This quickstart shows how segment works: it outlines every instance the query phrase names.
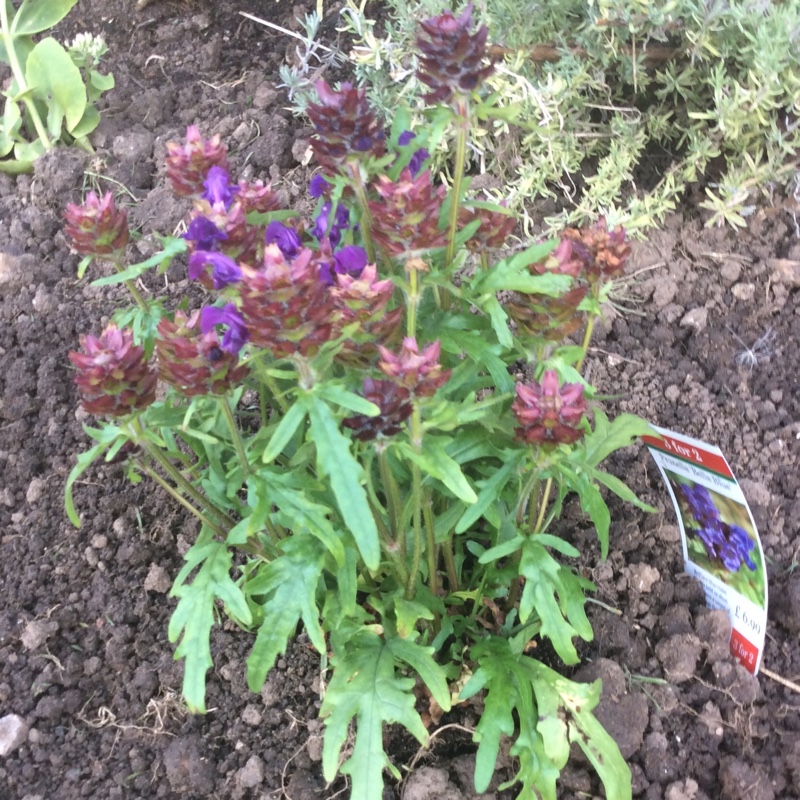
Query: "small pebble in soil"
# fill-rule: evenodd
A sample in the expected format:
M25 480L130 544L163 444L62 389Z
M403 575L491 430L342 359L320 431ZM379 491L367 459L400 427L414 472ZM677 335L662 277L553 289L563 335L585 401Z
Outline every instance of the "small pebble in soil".
M0 719L0 757L6 757L14 751L26 741L28 734L28 726L24 719L18 715L14 714L8 714Z

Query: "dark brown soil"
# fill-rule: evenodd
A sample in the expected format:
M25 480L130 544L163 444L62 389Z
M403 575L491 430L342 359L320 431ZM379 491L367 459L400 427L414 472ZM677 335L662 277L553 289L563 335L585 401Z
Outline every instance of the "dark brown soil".
M114 289L93 289L75 279L76 263L61 232L60 211L93 179L104 190L122 184L139 201L130 213L144 236L134 247L149 254L151 230L172 231L187 209L165 190L162 162L166 140L180 140L188 123L222 134L241 173L273 180L293 205L303 201L305 134L276 85L289 40L238 17L239 9L292 24L288 2L153 3L137 14L133 0L81 0L61 33L87 30L106 34L117 87L109 94L93 156L61 149L38 162L34 176L0 177L0 713L20 715L29 727L26 740L0 762L0 798L11 800L154 798L326 798L345 788L343 782L326 788L320 774L319 661L300 636L259 695L249 695L243 676L250 638L230 624L215 631L207 716L188 716L179 701L180 666L174 662L165 630L174 604L166 592L197 529L174 505L146 486L132 487L113 465L91 469L75 492L84 525L75 531L63 512L63 484L77 454L88 446L66 356L81 334L97 329L125 296ZM609 411L634 411L656 424L717 444L727 454L751 504L768 557L771 604L764 666L789 680L800 680L799 461L800 447L800 307L798 301L800 246L794 221L784 210L766 209L751 217L747 231L705 230L690 208L635 250L626 313L611 315L596 337L589 375L602 393L618 397ZM616 505L610 559L600 562L593 533L570 506L567 519L572 540L587 552L586 568L600 588L591 609L597 638L584 649L579 677L606 681L599 716L616 737L634 772L634 796L654 800L762 800L800 798L800 695L767 677L752 678L728 656L725 622L705 609L700 587L684 577L674 511L643 447L617 456L612 470L660 510L654 516ZM450 727L421 760L403 736L386 738L398 766L415 763L403 788L405 800L472 797L469 735ZM600 797L598 781L575 759L562 778L561 798ZM771 353L750 370L736 365L736 354L769 331L775 333ZM179 298L186 290L185 275L175 266L164 285L148 288ZM475 722L466 711L447 720L468 727Z

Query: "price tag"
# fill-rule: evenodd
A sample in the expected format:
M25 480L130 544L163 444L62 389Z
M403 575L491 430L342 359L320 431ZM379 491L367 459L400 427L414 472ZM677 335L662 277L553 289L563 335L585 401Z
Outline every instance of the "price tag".
M763 653L767 615L767 582L763 551L753 518L741 489L721 451L716 447L667 430L653 427L658 435L642 437L661 472L675 507L681 532L685 571L699 580L704 588L709 608L727 610L732 626L731 651L751 673L757 674Z

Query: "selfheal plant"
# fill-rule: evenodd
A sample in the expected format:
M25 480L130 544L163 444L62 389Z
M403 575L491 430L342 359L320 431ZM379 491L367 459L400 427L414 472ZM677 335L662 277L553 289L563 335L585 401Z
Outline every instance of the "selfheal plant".
M315 176L309 191L319 203L310 221L276 208L270 187L259 186L260 208L246 207L248 188L232 179L223 143L191 128L186 143L168 146L169 180L192 207L186 236L164 240L161 254L124 268L119 246L107 254L108 242L120 241L120 218L91 198L67 212L77 250L114 263L117 272L94 283L129 282L188 250L188 273L211 293L200 311L169 313L139 293L137 309L119 311L102 341L86 336L83 351L71 355L86 410L112 418L88 432L96 444L79 458L67 484L67 513L78 524L72 493L76 479L97 459L126 458L131 479L150 478L199 519L202 527L171 592L178 601L168 632L185 667L183 693L189 707L202 713L218 600L237 625L256 633L246 669L249 688L257 692L301 623L330 672L321 709L325 730L322 764L325 777L350 776L353 798L381 798L385 770L400 776L381 744L383 725L400 724L423 743L440 715L482 693L482 711L477 728L476 791L488 788L503 736L510 737L521 797L556 798L556 782L574 743L583 750L614 799L631 798L631 778L614 742L593 716L601 686L574 683L530 654L544 640L565 666L579 662L575 640L593 638L584 603L592 586L569 560L581 556L558 517L573 492L597 529L602 558L609 550L610 513L600 486L645 509L620 480L599 468L606 457L650 429L642 420L623 413L610 423L581 372L595 319L629 252L623 230L599 224L519 251L509 246L514 220L505 207L472 196L462 160L475 106L490 115L493 103L481 97L486 33L471 31L471 16L434 18L424 28L429 41L440 35L453 70L430 77L437 95L416 132L402 108L385 131L366 105L362 89L319 85L320 102L308 109L316 129L315 150L326 173ZM429 172L408 165L414 155L455 143L452 186L438 188ZM526 380L516 385L509 366L526 360ZM157 401L153 383L156 372L167 387ZM86 243L89 230L103 246Z

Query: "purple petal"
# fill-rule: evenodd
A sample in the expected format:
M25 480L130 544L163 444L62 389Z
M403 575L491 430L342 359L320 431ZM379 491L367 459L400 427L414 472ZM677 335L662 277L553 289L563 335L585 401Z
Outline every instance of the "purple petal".
M430 153L426 149L422 148L414 152L409 162L408 167L410 170L413 178L417 177L424 165L424 162L430 157Z
M222 205L226 209L230 206L234 194L238 191L238 187L230 185L229 180L229 174L224 168L214 165L209 170L204 182L205 191L201 195L202 198L209 201L213 206Z
M222 337L221 348L233 354L237 354L249 339L249 334L235 304L229 303L222 308L214 307L205 307L201 310L200 325L202 333L209 333L218 325L227 325L228 329Z
M316 173L312 178L309 185L309 196L315 199L321 197L329 191L331 187L322 175Z
M398 139L398 145L402 147L410 143L417 136L412 131L408 131L408 130L401 133Z
M353 277L359 277L366 266L368 260L366 251L362 247L354 245L349 245L342 248L334 254L335 271L340 274L347 274Z
M276 244L286 259L293 259L297 256L301 243L300 238L296 230L277 221L273 221L268 224L265 233L265 242L267 245L272 244Z
M221 230L210 220L203 216L197 216L191 221L185 234L183 234L183 238L194 243L197 249L208 251L214 249L217 241L223 241L228 238L227 234Z

